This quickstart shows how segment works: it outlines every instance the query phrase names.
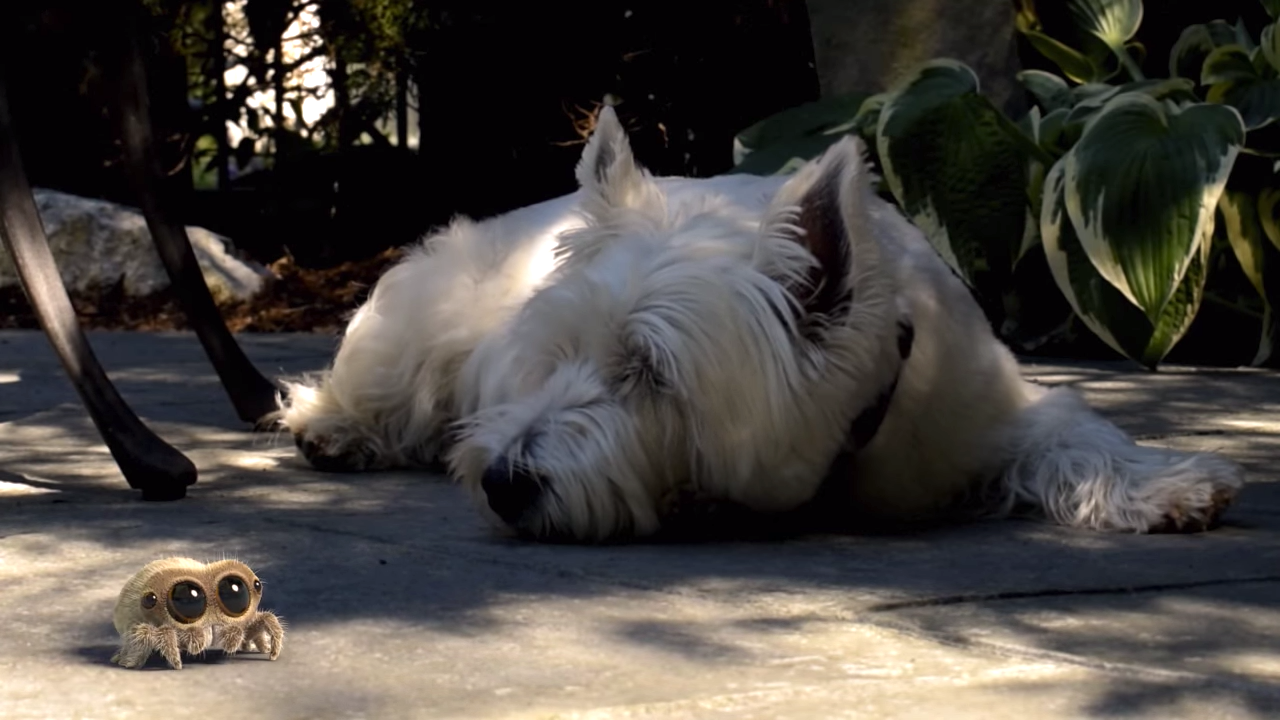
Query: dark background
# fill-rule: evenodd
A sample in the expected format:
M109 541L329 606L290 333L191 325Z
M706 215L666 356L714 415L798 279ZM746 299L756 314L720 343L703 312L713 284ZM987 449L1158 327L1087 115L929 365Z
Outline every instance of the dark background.
M302 5L315 6L322 18L320 52L330 61L337 107L314 127L275 135L259 121L258 135L274 139L259 161L265 168L230 179L226 169L249 159L217 139L225 118L242 112L243 97L215 82L228 57L216 51L219 3L208 0L6 0L0 8L0 47L23 157L32 185L134 205L123 174L113 116L114 90L104 59L119 40L122 16L133 13L143 27L153 115L169 175L170 199L184 221L229 236L245 255L266 265L287 257L291 274L273 292L277 320L227 314L234 329L333 328L394 255L387 253L456 215L487 216L574 190L573 170L597 103L611 93L641 162L658 174L709 176L731 169L734 134L772 114L819 97L806 0L572 0L537 3L500 3L489 0L245 0L251 54L243 62L261 87L278 77L273 51L289 15ZM1148 0L1139 40L1145 45L1147 77L1167 77L1169 51L1186 25L1218 19L1243 20L1255 39L1268 20L1258 0L1224 0L1212 3ZM1247 363L1256 347L1258 319L1206 300L1192 329L1168 360L1218 364ZM110 296L76 304L90 325L133 314L121 327L182 326L181 314L155 303L123 309ZM401 114L409 104L419 109L420 146L410 151L398 137L372 130L371 119ZM1043 350L1051 354L1113 358L1115 354L1085 330ZM1254 294L1228 251L1216 254L1212 274L1245 297ZM1050 34L1069 25L1061 1L1040 0L1035 7ZM0 312L35 328L19 294L0 297ZM1057 70L1019 37L1022 67ZM196 189L196 172L221 175L217 189ZM304 277L299 268L331 273Z
M271 170L246 176L217 192L191 188L190 154L196 137L215 128L209 108L192 108L194 62L172 38L203 3L150 0L145 4L153 112L179 192L185 219L229 236L254 259L269 263L287 249L300 264L317 266L366 257L405 243L456 214L489 215L572 191L572 168L582 147L574 124L609 92L621 99L618 111L632 132L638 158L656 173L707 176L732 167L732 138L740 130L773 113L819 97L805 0L566 0L542 3L406 2L423 28L406 32L402 47L330 49L330 54L379 58L386 74L409 74L419 89L421 147L416 152L395 146L393 137L379 144L332 143L268 159ZM110 115L110 85L95 62L115 25L106 16L122 3L61 0L7 0L2 39L22 153L33 185L132 204L117 158L118 148ZM1256 37L1267 18L1257 0L1203 3L1148 0L1140 39L1149 49L1144 69L1153 77L1167 74L1167 54L1184 26L1217 18L1244 17ZM366 31L369 23L348 8L378 6L377 0L332 0L317 5L346 11L327 34L334 44ZM1023 66L1054 69L1019 39ZM1060 9L1043 0L1036 7L1049 28ZM263 6L305 4L300 0L249 0ZM379 110L394 113L390 99Z
M419 11L441 20L411 37L403 66L419 87L421 145L418 153L385 143L308 148L275 159L272 171L241 177L224 192L191 190L188 154L195 135L214 126L189 104L188 60L165 40L179 11L147 16L152 41L148 56L155 121L175 174L186 220L227 235L255 259L269 263L287 249L303 265L321 265L368 256L409 241L455 214L489 215L574 190L572 169L582 148L574 124L609 92L622 99L618 111L631 132L638 157L657 174L713 175L731 168L732 135L763 116L818 97L805 4L797 0L745 0L734 2L576 1L547 3L432 3ZM109 3L8 0L20 22L8 24L4 42L11 68L11 96L22 150L32 185L132 204L119 164L109 109L110 85L94 68Z

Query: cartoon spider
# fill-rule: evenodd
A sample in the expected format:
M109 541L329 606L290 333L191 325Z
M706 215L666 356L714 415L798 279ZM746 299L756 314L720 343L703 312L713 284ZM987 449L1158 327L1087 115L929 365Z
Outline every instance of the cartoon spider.
M113 614L114 625L121 638L121 645L111 661L127 668L141 668L153 652L159 652L173 669L182 669L181 651L196 655L210 648L218 648L230 655L242 650L268 653L271 660L278 659L283 646L284 630L279 618L273 612L257 609L262 596L262 582L244 563L234 560L224 560L208 564L184 557L170 557L151 562L131 578L121 591Z

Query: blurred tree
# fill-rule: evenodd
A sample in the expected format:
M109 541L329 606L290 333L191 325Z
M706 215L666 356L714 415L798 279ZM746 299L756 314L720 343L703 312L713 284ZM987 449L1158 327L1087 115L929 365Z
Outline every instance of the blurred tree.
M321 263L366 256L405 242L458 213L483 216L573 190L573 168L601 100L616 101L642 161L659 174L713 174L730 168L733 134L761 117L818 96L804 0L722 0L692 4L666 0L574 0L545 4L514 4L482 0L141 0L149 12L148 60L156 125L174 181L223 192L187 192L185 219L225 233L261 260L275 260L287 247L300 262ZM22 55L33 72L12 89L37 183L82 194L126 201L114 165L113 130L101 115L110 98L94 56L105 26L104 5L63 0L10 0L1 11L17 14L0 31L16 38L3 49Z
M390 142L375 125L394 110L397 120L398 146L406 146L407 104L407 72L409 61L408 38L421 26L425 26L428 11L411 0L321 0L319 4L320 26L331 62L331 80L335 98L334 106L320 122L335 141L331 145L340 149L350 147L363 135L375 144L384 145Z
M0 51L6 54L11 67L22 68L9 80L14 119L32 184L119 201L130 201L119 165L120 147L107 109L112 105L111 85L104 76L100 61L110 39L112 15L107 3L85 3L72 0L8 0L0 5ZM164 40L174 18L166 13L153 16L151 41L146 48L152 111L166 169L173 171L185 170L193 124L188 101L185 57Z

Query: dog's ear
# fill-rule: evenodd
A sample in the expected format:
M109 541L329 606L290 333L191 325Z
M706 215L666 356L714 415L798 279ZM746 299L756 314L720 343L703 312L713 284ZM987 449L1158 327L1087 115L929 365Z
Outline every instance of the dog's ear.
M583 192L582 210L598 223L607 222L612 213L620 209L641 207L656 197L658 189L649 174L635 162L627 135L612 107L605 105L599 113L595 127L576 168L576 177Z
M853 136L846 136L827 150L824 155L803 167L779 189L766 213L762 230L773 238L784 238L792 242L779 245L781 252L763 269L789 288L811 314L831 317L846 309L852 300L854 270L869 271L869 267L855 268L875 261L879 254L875 247L874 224L869 215L873 194L871 176L864 158L862 141ZM802 249L817 262L797 262L791 250Z

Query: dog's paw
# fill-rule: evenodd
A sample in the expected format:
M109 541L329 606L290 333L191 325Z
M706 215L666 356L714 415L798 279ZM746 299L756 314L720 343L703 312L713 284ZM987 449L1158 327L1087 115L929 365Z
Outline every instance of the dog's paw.
M359 441L338 442L331 438L327 438L297 434L294 438L297 446L308 463L315 469L323 472L352 473L378 469L381 465L378 452L371 444Z
M1220 526L1222 515L1233 502L1237 493L1237 488L1220 487L1213 490L1207 503L1188 503L1175 505L1168 510L1160 521L1148 528L1148 533L1190 533L1201 532L1213 529Z
M1149 523L1146 533L1195 533L1213 529L1221 524L1222 516L1233 503L1244 484L1244 470L1240 465L1224 457L1206 454L1184 459L1175 465L1173 472L1168 472L1146 486L1146 499L1154 510L1155 519Z

